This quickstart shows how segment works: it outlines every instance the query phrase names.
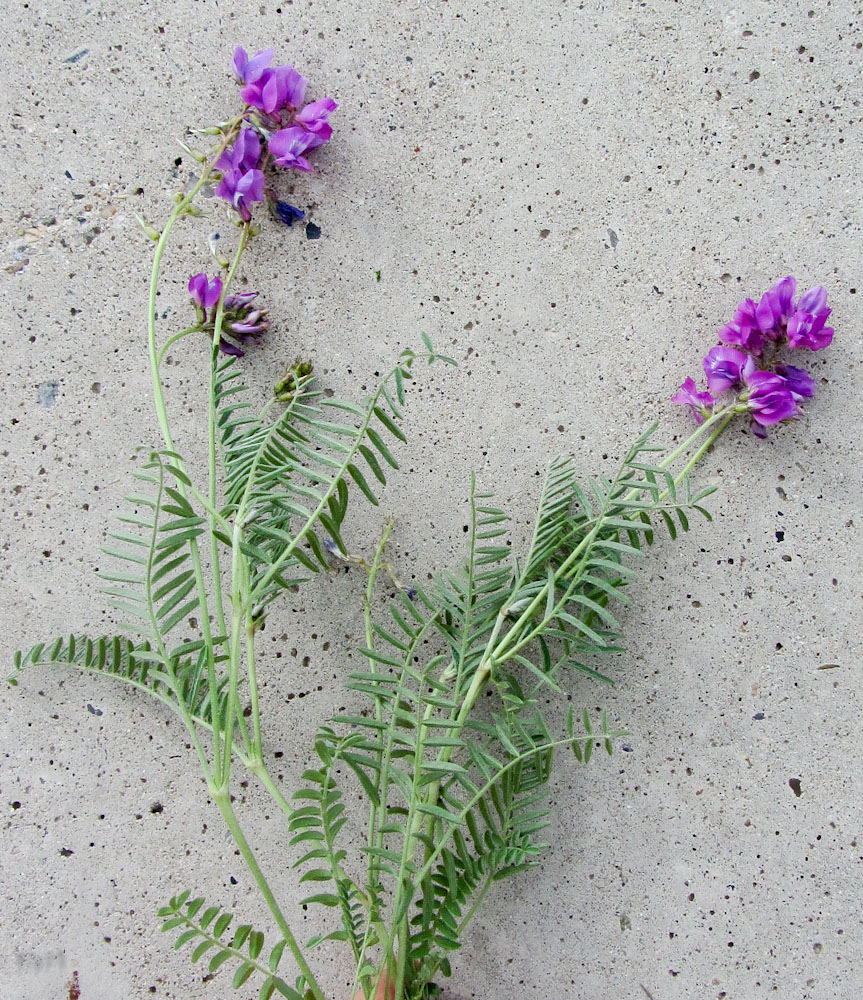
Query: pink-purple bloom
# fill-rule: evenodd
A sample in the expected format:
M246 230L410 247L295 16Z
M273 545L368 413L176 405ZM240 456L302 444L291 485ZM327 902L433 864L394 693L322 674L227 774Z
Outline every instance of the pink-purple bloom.
M328 141L333 133L328 117L339 107L332 98L326 97L303 105L308 80L290 65L269 66L273 53L271 49L260 51L251 59L244 49L238 46L235 50L233 60L234 73L242 85L241 97L251 111L250 120L273 134L268 142L276 163L284 167L308 172L313 169L304 154ZM239 139L233 150L223 155L217 165L222 169L240 169L247 171L258 166L257 162L245 148L239 149Z
M764 428L799 417L802 412L800 404L814 395L814 380L806 371L791 365L777 363L776 351L785 339L790 348L804 347L817 351L829 345L835 332L824 324L832 311L827 307L827 290L822 286L817 286L802 294L795 303L797 284L793 275L780 280L757 301L748 298L739 304L733 320L720 331L719 338L723 343L710 349L702 361L709 392L700 392L691 377L686 380L671 401L691 407L698 424L715 412L751 414L753 432L760 437L766 437ZM733 391L737 397L717 411L713 408L718 396ZM762 369L756 370L756 359L761 359L765 348L771 341L774 345L767 359L761 361Z
M222 283L220 277L214 277L211 282L205 273L200 273L195 275L190 279L188 287L189 293L196 308L204 310L210 309L217 304L222 292Z
M238 170L244 173L258 167L261 153L261 143L257 132L251 128L243 128L240 133L233 147L224 151L214 165L221 170Z
M251 203L262 201L264 197L264 177L262 171L255 169L244 171L240 169L228 169L223 174L222 179L215 189L215 194L227 200L237 211L243 221L248 222L251 218L251 211L249 207Z
M306 105L293 119L308 131L317 134L324 135L328 140L333 132L328 122L329 115L339 107L332 98L324 98Z
M764 371L756 371L751 374L748 381L750 391L747 398L747 404L754 421L763 427L770 426L799 415L800 411L793 394L783 378L775 373Z
M823 286L813 288L801 295L795 307L796 278L789 276L778 282L762 296L758 303L750 298L739 304L733 320L719 332L719 339L727 344L739 346L749 351L756 357L761 357L767 341L777 342L786 335L791 348L804 347L815 350L829 346L834 330L824 325L832 310L826 307L827 293Z
M710 409L716 401L710 392L699 392L693 379L689 376L683 383L678 393L672 398L672 402L691 407L697 423L701 424L709 413Z
M743 385L748 375L754 371L754 362L752 357L733 348L722 346L716 346L710 350L703 360L703 367L710 393L717 395L729 390Z
M251 59L243 47L236 46L233 57L233 67L236 78L239 82L249 84L258 80L266 67L268 67L274 53L274 49L260 50Z
M289 65L265 69L255 81L246 84L241 91L241 96L245 103L269 115L274 115L284 110L297 111L301 108L306 86L309 81Z
M832 341L834 329L825 325L832 310L822 305L826 300L826 292L822 287L811 291L824 293L822 298L815 299L814 303L806 303L813 306L812 310L799 308L789 322L788 327L788 334L789 344L792 348L803 347L813 350L819 350L828 346Z
M269 142L269 149L276 163L282 166L306 172L312 171L312 166L304 154L321 145L329 139L329 134L308 132L298 126L292 126L281 130L272 135ZM326 124L326 128L331 135L331 127Z

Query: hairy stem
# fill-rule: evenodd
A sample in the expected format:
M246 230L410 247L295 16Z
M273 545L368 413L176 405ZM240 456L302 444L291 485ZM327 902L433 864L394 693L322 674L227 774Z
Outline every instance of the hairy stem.
M299 946L275 897L239 824L238 819L230 801L230 795L227 789L211 786L210 791L237 846L286 943L307 983L309 989L316 1000L326 1000Z

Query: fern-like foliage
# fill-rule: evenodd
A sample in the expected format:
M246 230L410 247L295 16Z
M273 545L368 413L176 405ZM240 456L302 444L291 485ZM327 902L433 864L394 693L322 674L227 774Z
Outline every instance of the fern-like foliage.
M206 652L202 639L182 644L170 652L167 670L161 655L147 641L135 643L125 636L91 638L84 635L71 635L46 643L40 643L25 652L16 652L13 663L14 672L8 679L10 683L17 684L17 676L21 671L43 666L74 667L86 672L96 673L113 678L153 696L176 712L184 705L196 723L211 729L211 697L204 666ZM224 700L224 681L216 693L217 704Z
M342 554L348 553L341 534L351 484L373 505L379 504L375 490L387 483L387 469L399 469L387 440L407 441L400 425L405 397L404 384L413 378L414 352L406 350L388 377L363 405L329 398L309 388L313 376L298 378L295 391L282 414L272 422L250 417L233 357L222 363L216 371L216 396L226 488L225 518L237 518L244 532L243 549L249 563L256 616L284 589L299 582L309 574L329 567L327 547L334 544ZM429 342L428 362L452 360L434 353Z
M71 666L112 677L148 693L203 727L212 729L214 709L220 711L225 699L225 678L211 685L207 665L210 656L217 665L225 659L223 636L212 636L209 647L201 637L170 646L169 635L199 609L200 599L191 555L203 530L204 519L197 515L179 486L189 484L176 452L153 452L145 465L134 474L146 491L125 498L132 508L118 515L121 528L109 534L112 543L103 550L116 562L116 567L99 573L109 605L130 619L117 625L126 635L93 638L82 636L61 637L15 654L13 681L21 671L37 666Z
M498 881L534 865L544 846L540 838L548 822L545 800L555 746L569 744L580 761L589 762L596 744L611 752L613 733L603 713L598 730L585 711L579 727L570 709L564 731L545 717L538 692L562 690L564 668L603 678L588 657L619 651L618 624L609 606L616 599L626 604L625 586L634 573L630 563L653 538L654 523L687 529L691 509L706 514L700 502L709 490L693 495L684 476L676 479L653 454L652 428L634 442L613 480L593 479L586 490L578 484L571 459L557 458L547 467L534 528L524 559L514 559L507 539L506 514L471 483L471 512L466 561L460 571L441 575L430 589L390 604L388 626L370 622L366 669L349 675L348 687L370 699L369 711L339 717L319 734L317 752L323 766L304 775L310 786L298 794L315 804L303 807L294 838L309 850L299 864L312 867L305 877L331 883L337 891L306 899L341 911L341 927L327 937L350 941L360 969L369 967L367 954L376 942L388 947L396 933L408 954L402 971L406 998L421 1000L433 994L432 977L450 972L449 958L485 892ZM346 852L334 845L345 818L337 773L354 772L370 806L366 882L346 872ZM479 695L494 692L491 711L479 711ZM365 910L365 930L357 920L361 903Z
M204 549L209 548L211 531L217 543L239 549L233 572L242 578L232 597L243 604L236 628L254 628L275 596L328 565L328 547L347 551L341 535L351 485L374 505L379 501L368 481L386 484L385 468L399 468L386 439L406 440L400 425L406 389L418 356L408 350L364 405L340 401L311 390L312 376L297 378L295 392L275 419L253 415L235 358L213 362L214 396L224 478L224 505L215 513L192 485L180 455L170 450L155 451L135 476L143 488L126 499L130 508L119 515L120 528L110 534L106 553L116 565L99 573L109 605L126 619L117 625L133 639L72 637L41 644L15 658L15 673L36 665L74 666L118 678L161 699L190 723L223 732L228 729L230 635L208 631L173 646L173 634L182 623L207 619ZM429 362L451 360L435 353L427 341Z
M354 751L363 742L360 736L350 736L340 740L332 729L324 727L315 741L315 750L321 762L321 768L305 770L302 778L309 786L296 793L295 799L302 803L293 812L290 823L293 835L291 846L303 845L305 852L293 866L307 868L299 882L332 883L328 892L317 892L302 900L303 905L315 904L339 908L342 928L310 939L309 946L315 947L327 940L347 941L350 945L356 962L360 964L364 948L364 904L368 904L367 898L344 870L345 850L336 846L338 836L346 820L342 794L335 784L333 769L339 762L348 763L364 780L365 774L355 762ZM375 937L365 940L366 947L376 943Z
M229 962L236 965L232 981L232 988L239 991L254 974L262 979L258 996L260 1000L269 1000L274 996L284 997L288 1000L304 1000L303 982L299 981L294 988L276 974L287 942L280 940L263 959L265 935L248 924L239 925L226 937L234 916L217 905L205 906L205 899L201 897L189 899L191 893L187 890L170 899L168 904L159 910L163 932L178 932L174 945L176 951L187 945L194 945L191 955L191 962L196 963L208 955L208 970L212 975Z

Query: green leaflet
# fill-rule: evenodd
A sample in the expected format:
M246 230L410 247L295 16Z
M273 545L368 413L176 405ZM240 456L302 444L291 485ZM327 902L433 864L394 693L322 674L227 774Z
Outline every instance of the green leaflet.
M230 937L226 937L233 916L214 904L201 911L205 901L202 896L189 901L190 892L186 891L171 899L159 912L163 932L178 932L173 946L177 951L189 944L195 944L189 956L194 964L211 952L208 964L209 973L215 973L229 960L238 963L232 979L233 989L240 989L255 973L263 979L259 995L269 997L275 992L291 1000L304 1000L301 995L276 974L285 946L285 941L280 941L267 953L265 965L258 961L263 952L265 939L263 934L248 925L239 926Z

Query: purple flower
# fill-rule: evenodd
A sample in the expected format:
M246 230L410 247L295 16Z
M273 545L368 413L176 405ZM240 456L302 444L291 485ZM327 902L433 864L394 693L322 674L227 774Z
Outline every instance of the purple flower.
M754 421L764 428L799 415L799 408L791 390L782 376L766 371L755 371L747 378L750 391L747 401L748 407Z
M756 302L748 298L738 306L734 319L719 332L719 339L725 343L740 346L760 358L766 340L777 341L786 334L791 348L802 347L817 351L831 344L834 330L824 324L832 311L826 307L827 293L823 286L814 287L802 295L795 308L796 278L788 276L778 282Z
M327 122L329 115L339 107L332 98L324 98L306 105L295 117L295 121L303 126L307 131L318 134L325 134L328 140L333 131Z
M235 75L239 82L248 84L257 81L266 67L268 67L274 53L272 48L256 52L255 56L250 59L242 47L236 46L233 57L233 67Z
M244 314L243 318L228 323L228 328L232 333L240 335L244 338L247 337L253 337L266 331L269 327L269 319L263 311L259 310L253 310Z
M752 357L730 347L716 346L710 350L703 360L703 367L710 393L717 395L727 390L739 387L747 380L747 376L754 371L754 362Z
M253 307L252 303L258 296L258 292L247 292L225 297L224 303L224 333L239 341L244 345L248 343L257 344L259 336L269 330L270 320L265 310ZM223 335L220 339L219 348L223 353L243 357L244 351L230 342Z
M758 307L753 299L747 299L738 306L733 320L718 332L718 337L723 343L736 345L744 348L756 356L760 356L763 350L764 342L764 337L760 329L756 313Z
M236 209L244 222L248 222L251 218L250 203L262 201L264 196L264 176L260 170L254 169L244 172L239 169L228 169L223 175L222 179L215 189L216 195L225 199Z
M211 282L205 273L199 273L190 279L188 287L192 301L199 310L206 310L217 304L222 292L222 283L219 277L215 277Z
M243 309L256 299L259 293L256 291L252 291L226 296L224 307L226 312Z
M739 345L757 357L761 355L766 340L777 341L785 334L788 322L794 312L794 297L796 289L796 279L792 276L787 276L762 295L757 303L752 299L747 299L740 303L733 320L720 331L719 337L724 343Z
M224 151L215 164L216 168L223 170L238 170L244 173L258 166L261 152L261 144L257 132L250 128L244 128L240 133L233 147Z
M227 340L228 335L244 344L248 342L257 343L257 338L269 328L269 318L266 311L252 305L259 294L255 291L224 296L222 330L224 335L220 336L219 348L222 353L240 357L244 355L244 350ZM197 310L201 329L212 337L214 333L218 302L222 294L223 286L219 276L209 281L206 274L202 273L191 277L189 284L189 292ZM207 310L211 310L208 317Z
M308 81L291 66L280 66L270 69L265 69L259 77L242 88L241 95L246 104L270 115L274 115L286 108L294 111L301 108L306 86Z
M796 279L792 276L788 276L780 281L763 296L762 301L767 300L772 316L774 327L784 332L791 317L795 313L794 299L796 291Z
M797 311L809 314L816 314L824 310L826 306L827 296L827 290L822 286L816 286L809 290L801 296L797 306Z
M825 348L832 342L834 329L825 325L832 310L826 307L827 293L823 286L817 286L803 294L798 303L797 310L788 322L788 334L789 344L791 348L805 347L811 350L819 350Z
M677 404L691 406L697 423L702 423L709 414L709 410L716 401L710 392L698 392L693 378L687 378L682 384L679 392L670 400Z
M806 371L789 365L781 365L776 367L776 374L782 379L797 403L806 398L811 398L814 394L814 381Z
M303 154L323 144L330 136L323 132L314 133L306 131L297 125L281 130L272 135L269 142L269 149L276 163L282 166L308 172L312 171L312 166ZM326 130L331 133L330 126L324 123Z

